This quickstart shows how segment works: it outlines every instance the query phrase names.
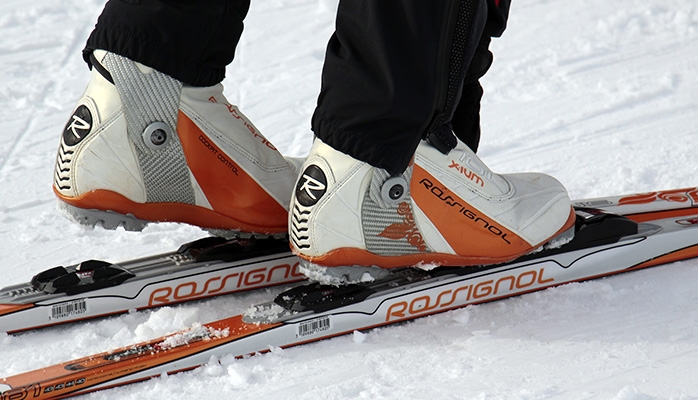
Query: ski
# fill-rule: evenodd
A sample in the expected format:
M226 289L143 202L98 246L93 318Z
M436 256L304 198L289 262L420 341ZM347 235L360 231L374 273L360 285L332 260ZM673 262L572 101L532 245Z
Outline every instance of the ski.
M28 282L0 289L0 332L13 333L126 312L130 310L140 310L276 285L292 283L306 278L298 272L298 261L291 253L286 239L225 239L218 237L208 237L182 245L177 251L116 263L94 260L87 260L74 265L54 267L37 274Z
M99 260L86 260L75 265L54 267L37 274L29 282L0 288L0 331L12 334L40 328L162 306L226 294L301 281L306 278L297 271L298 261L292 256L285 239L237 239L227 240L217 237L208 237L181 246L177 251L116 263L111 263ZM688 188L624 196L613 196L574 202L573 206L592 208L623 215L640 222L647 218L657 218L659 212L666 217L691 213L698 200L698 188Z
M640 222L663 218L679 217L692 214L698 205L698 188L683 188L681 189L667 190L620 196L612 196L583 200L572 201L573 206L581 208L593 208L625 216L635 221Z
M696 188L650 194L594 199L574 202L577 217L575 239L559 248L543 250L508 263L489 266L453 268L444 267L427 270L408 268L392 270L385 277L373 282L337 287L313 283L297 286L278 295L273 301L255 306L244 314L197 326L153 340L0 379L0 399L34 399L73 396L139 381L163 374L189 370L208 362L212 356L232 355L240 357L269 351L271 346L285 348L408 320L467 306L519 295L572 282L577 282L698 257L698 197Z

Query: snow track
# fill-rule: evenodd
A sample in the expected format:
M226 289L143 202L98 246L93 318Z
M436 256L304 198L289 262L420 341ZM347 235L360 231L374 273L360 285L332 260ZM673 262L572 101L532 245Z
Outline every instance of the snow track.
M346 399L543 399L698 399L698 381L694 372L698 349L698 292L698 261L692 260L593 282L570 285L493 303L462 309L390 327L241 360L223 357L198 370L86 396L97 399L201 398ZM495 64L483 81L486 90L480 155L496 172L540 171L552 174L566 185L573 199L698 185L698 158L695 149L698 122L698 4L675 0L630 0L620 3L601 0L520 0L513 3L509 28L502 38L493 40ZM79 52L104 2L92 0L4 0L0 7L0 250L4 254L1 266L2 286L20 282L48 267L92 257L111 261L175 249L181 243L205 235L197 228L172 224L153 226L140 233L81 229L58 216L50 186L59 134L89 77ZM229 67L225 93L284 154L305 156L311 141L309 126L319 87L324 49L332 28L336 3L328 0L261 0L253 2L235 64ZM192 324L242 312L251 304L270 298L278 289L11 336L0 333L0 376L5 376L161 335Z

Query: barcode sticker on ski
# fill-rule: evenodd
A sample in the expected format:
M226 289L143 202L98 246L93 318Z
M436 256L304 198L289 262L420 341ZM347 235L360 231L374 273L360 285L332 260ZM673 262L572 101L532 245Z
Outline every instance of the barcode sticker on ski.
M51 309L51 320L62 319L78 315L85 314L87 311L87 303L86 299L80 299L71 301L53 305Z
M297 337L304 337L313 335L318 333L327 331L331 329L331 325L330 316L326 316L302 322L298 326Z

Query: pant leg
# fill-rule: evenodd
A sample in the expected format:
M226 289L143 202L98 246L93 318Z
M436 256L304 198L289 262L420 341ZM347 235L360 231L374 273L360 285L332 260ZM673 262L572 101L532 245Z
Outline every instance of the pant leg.
M195 86L210 86L222 81L225 75L225 68L232 60L243 29L243 21L249 9L249 0L207 0L203 1L181 0L110 0L106 4L82 54L89 65L89 55L96 49L103 49L127 57L173 77L187 84Z
M455 138L451 132L454 113L460 102L466 74L483 35L488 17L488 0L432 0L428 1L392 0L340 0L336 30L329 42L323 72L321 92L312 122L314 133L326 143L338 150L393 173L402 172L408 165L421 139L429 136L443 152L455 146Z
M480 123L480 104L484 92L479 80L485 74L492 64L493 56L489 49L491 38L501 36L506 27L510 3L510 0L488 0L488 15L483 34L469 66L464 80L462 93L453 115L452 122L452 129L457 138L476 152L478 148L481 134Z

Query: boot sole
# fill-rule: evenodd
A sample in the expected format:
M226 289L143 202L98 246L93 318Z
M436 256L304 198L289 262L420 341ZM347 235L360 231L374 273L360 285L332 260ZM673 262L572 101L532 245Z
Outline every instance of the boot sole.
M135 203L116 193L108 191L99 191L91 192L78 198L67 198L53 189L59 201L59 209L70 219L82 225L92 227L99 225L106 229L112 230L122 227L128 231L142 231L148 223L167 222L184 223L202 228L214 235L229 238L265 238L269 237L282 238L287 236L287 225L285 219L283 225L275 227L259 227L219 214L214 211L194 205L174 203ZM122 210L136 210L133 214Z

